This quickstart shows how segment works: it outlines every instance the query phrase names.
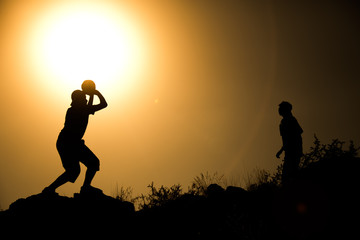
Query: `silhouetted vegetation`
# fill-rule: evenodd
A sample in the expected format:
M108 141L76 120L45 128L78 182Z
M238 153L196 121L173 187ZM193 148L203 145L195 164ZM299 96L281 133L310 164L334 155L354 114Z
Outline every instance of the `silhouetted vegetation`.
M350 141L349 144L348 149L343 149L347 142L337 139L333 139L330 143L326 144L322 144L315 134L314 139L313 146L311 146L309 151L302 156L300 162L300 171L304 170L309 167L314 163L338 160L345 159L354 158L358 156L358 152L360 148L355 146L353 141ZM277 170L273 173L259 168L255 169L248 179L246 186L246 189L250 190L255 189L259 186L266 184L274 185L280 187L281 183L282 171L283 163L277 166Z
M154 207L159 207L164 205L170 201L172 201L177 200L182 194L181 184L174 185L170 187L166 187L162 185L159 189L155 188L153 181L148 187L150 188L150 192L147 196L142 194L134 199L136 200L134 201L138 202L140 210L141 209L146 209Z
M135 199L133 197L133 188L131 187L126 187L126 188L122 186L119 188L117 183L116 187L115 194L113 194L115 199L122 201L126 201L134 203L135 201Z
M191 185L188 189L188 194L199 195L206 195L207 191L207 187L212 184L216 184L224 187L224 180L225 176L224 175L220 175L216 172L213 174L209 174L211 173L207 172L204 174L202 173L194 178Z
M161 185L158 189L153 182L148 185L149 193L133 197L133 189L130 187L118 187L114 196L117 199L134 203L139 210L162 206L162 205L179 198L183 195L207 196L207 190L209 185L214 184L218 185L225 189L230 186L234 186L234 184L227 184L230 182L224 174L204 172L194 178L191 184L186 192L183 192L182 186L178 184L168 187ZM300 172L311 166L312 164L320 162L331 161L335 159L345 159L357 157L360 147L356 147L351 140L347 149L344 148L347 142L336 139L327 144L322 144L315 134L314 136L314 141L308 152L302 156L300 164ZM263 187L265 185L277 188L281 188L282 163L277 166L276 171L272 173L264 169L256 168L245 176L243 176L243 182L241 183L237 182L236 185L248 191L256 191L259 187Z
M245 177L244 186L227 186L228 181L225 176L217 173L211 174L207 172L195 177L186 193L178 183L170 187L163 186L157 187L153 182L148 186L149 192L136 197L132 196L133 192L131 187L117 187L115 199L105 195L86 196L80 193L71 198L60 196L34 195L25 199L20 199L13 203L8 210L0 212L0 224L6 229L28 228L30 233L43 230L44 226L55 231L64 224L63 219L75 219L79 227L61 228L61 233L82 236L84 229L95 229L103 235L112 231L121 232L122 236L141 237L200 239L208 238L231 239L324 239L338 237L342 239L353 235L357 227L352 220L357 216L354 211L358 205L357 189L359 185L358 172L360 161L357 157L359 149L351 141L345 149L346 143L336 139L328 144L321 144L319 139L315 136L314 144L301 159L299 175L287 186L281 186L281 164L273 174L263 169L256 169ZM85 235L93 236L93 232L86 232ZM138 211L134 211L134 204L138 206Z
M321 161L326 161L330 159L343 159L352 158L357 156L360 149L360 147L355 147L354 142L350 140L348 149L343 149L346 142L335 139L329 144L322 144L315 134L314 136L315 140L314 141L314 146L311 146L309 152L304 154L302 158L301 157L300 167L303 169L307 167L311 164Z

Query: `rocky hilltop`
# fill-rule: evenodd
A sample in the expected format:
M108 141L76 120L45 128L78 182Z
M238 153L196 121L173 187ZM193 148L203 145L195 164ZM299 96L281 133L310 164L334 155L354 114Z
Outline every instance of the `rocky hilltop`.
M10 205L9 209L0 214L1 225L7 227L4 229L11 230L14 234L25 235L29 234L35 236L46 233L56 234L56 236L72 236L76 235L81 236L91 236L98 234L102 235L102 231L119 226L123 226L130 225L135 212L133 203L123 202L103 194L75 194L72 198L64 196L54 195L38 194L25 198L19 199Z
M92 195L75 194L73 198L55 195L51 196L40 194L17 200L10 205L9 209L0 213L2 233L9 232L14 237L18 236L71 237L102 237L121 238L128 237L137 238L141 237L167 239L216 239L322 239L333 238L337 236L343 239L347 236L357 237L358 219L359 158L337 159L335 158L317 162L302 170L297 178L291 184L282 187L270 184L263 184L250 191L237 187L229 187L225 189L215 184L208 186L206 195L184 194L175 199L153 207L135 211L132 203L124 202L102 194Z

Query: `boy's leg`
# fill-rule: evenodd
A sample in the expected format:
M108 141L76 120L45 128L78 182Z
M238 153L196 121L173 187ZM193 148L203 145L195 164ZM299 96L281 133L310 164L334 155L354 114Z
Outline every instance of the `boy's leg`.
M96 170L90 169L88 168L85 175L85 179L83 185L84 186L90 186L93 179L96 173Z
M55 191L56 189L62 185L68 182L70 182L74 183L80 173L80 166L78 162L76 164L76 162L70 167L69 163L64 173L59 176L55 181L43 190L43 192L50 193L56 192Z
M93 152L84 144L82 147L81 151L81 155L80 162L82 162L87 168L86 175L85 173L85 178L83 186L85 187L89 187L96 173L99 169L99 160Z
M69 176L67 172L65 172L59 176L55 181L43 190L43 192L55 192L56 189L62 185L68 182L69 180L70 182Z
M62 162L63 167L65 168L65 172L58 177L54 182L43 190L43 192L55 192L56 189L62 185L70 181L70 182L74 183L80 173L80 166L77 155L78 150L77 147L70 144L63 139L61 140L59 136L58 142L57 140L56 146Z
M97 170L90 168L88 168L86 172L84 183L82 187L81 188L80 194L94 194L96 195L103 194L102 190L91 186L91 182L95 175Z

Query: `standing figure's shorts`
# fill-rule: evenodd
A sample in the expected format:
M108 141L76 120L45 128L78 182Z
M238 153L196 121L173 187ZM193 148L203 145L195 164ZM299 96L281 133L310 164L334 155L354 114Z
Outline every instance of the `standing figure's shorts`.
M99 160L93 152L85 145L84 140L76 141L67 141L69 140L59 136L56 145L58 151L61 158L62 164L66 171L69 175L69 181L73 183L78 177L80 173L80 166L79 162L83 163L89 170L99 171L100 164Z

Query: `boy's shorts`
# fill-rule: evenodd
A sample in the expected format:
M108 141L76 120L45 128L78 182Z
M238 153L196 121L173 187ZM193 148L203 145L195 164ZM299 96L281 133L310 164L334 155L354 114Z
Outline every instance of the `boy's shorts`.
M59 138L56 145L58 151L61 158L62 164L66 171L69 175L69 181L74 183L80 173L80 166L79 162L83 163L89 170L99 171L99 164L100 166L99 160L93 152L85 145L84 140L73 142L66 141L63 139Z

